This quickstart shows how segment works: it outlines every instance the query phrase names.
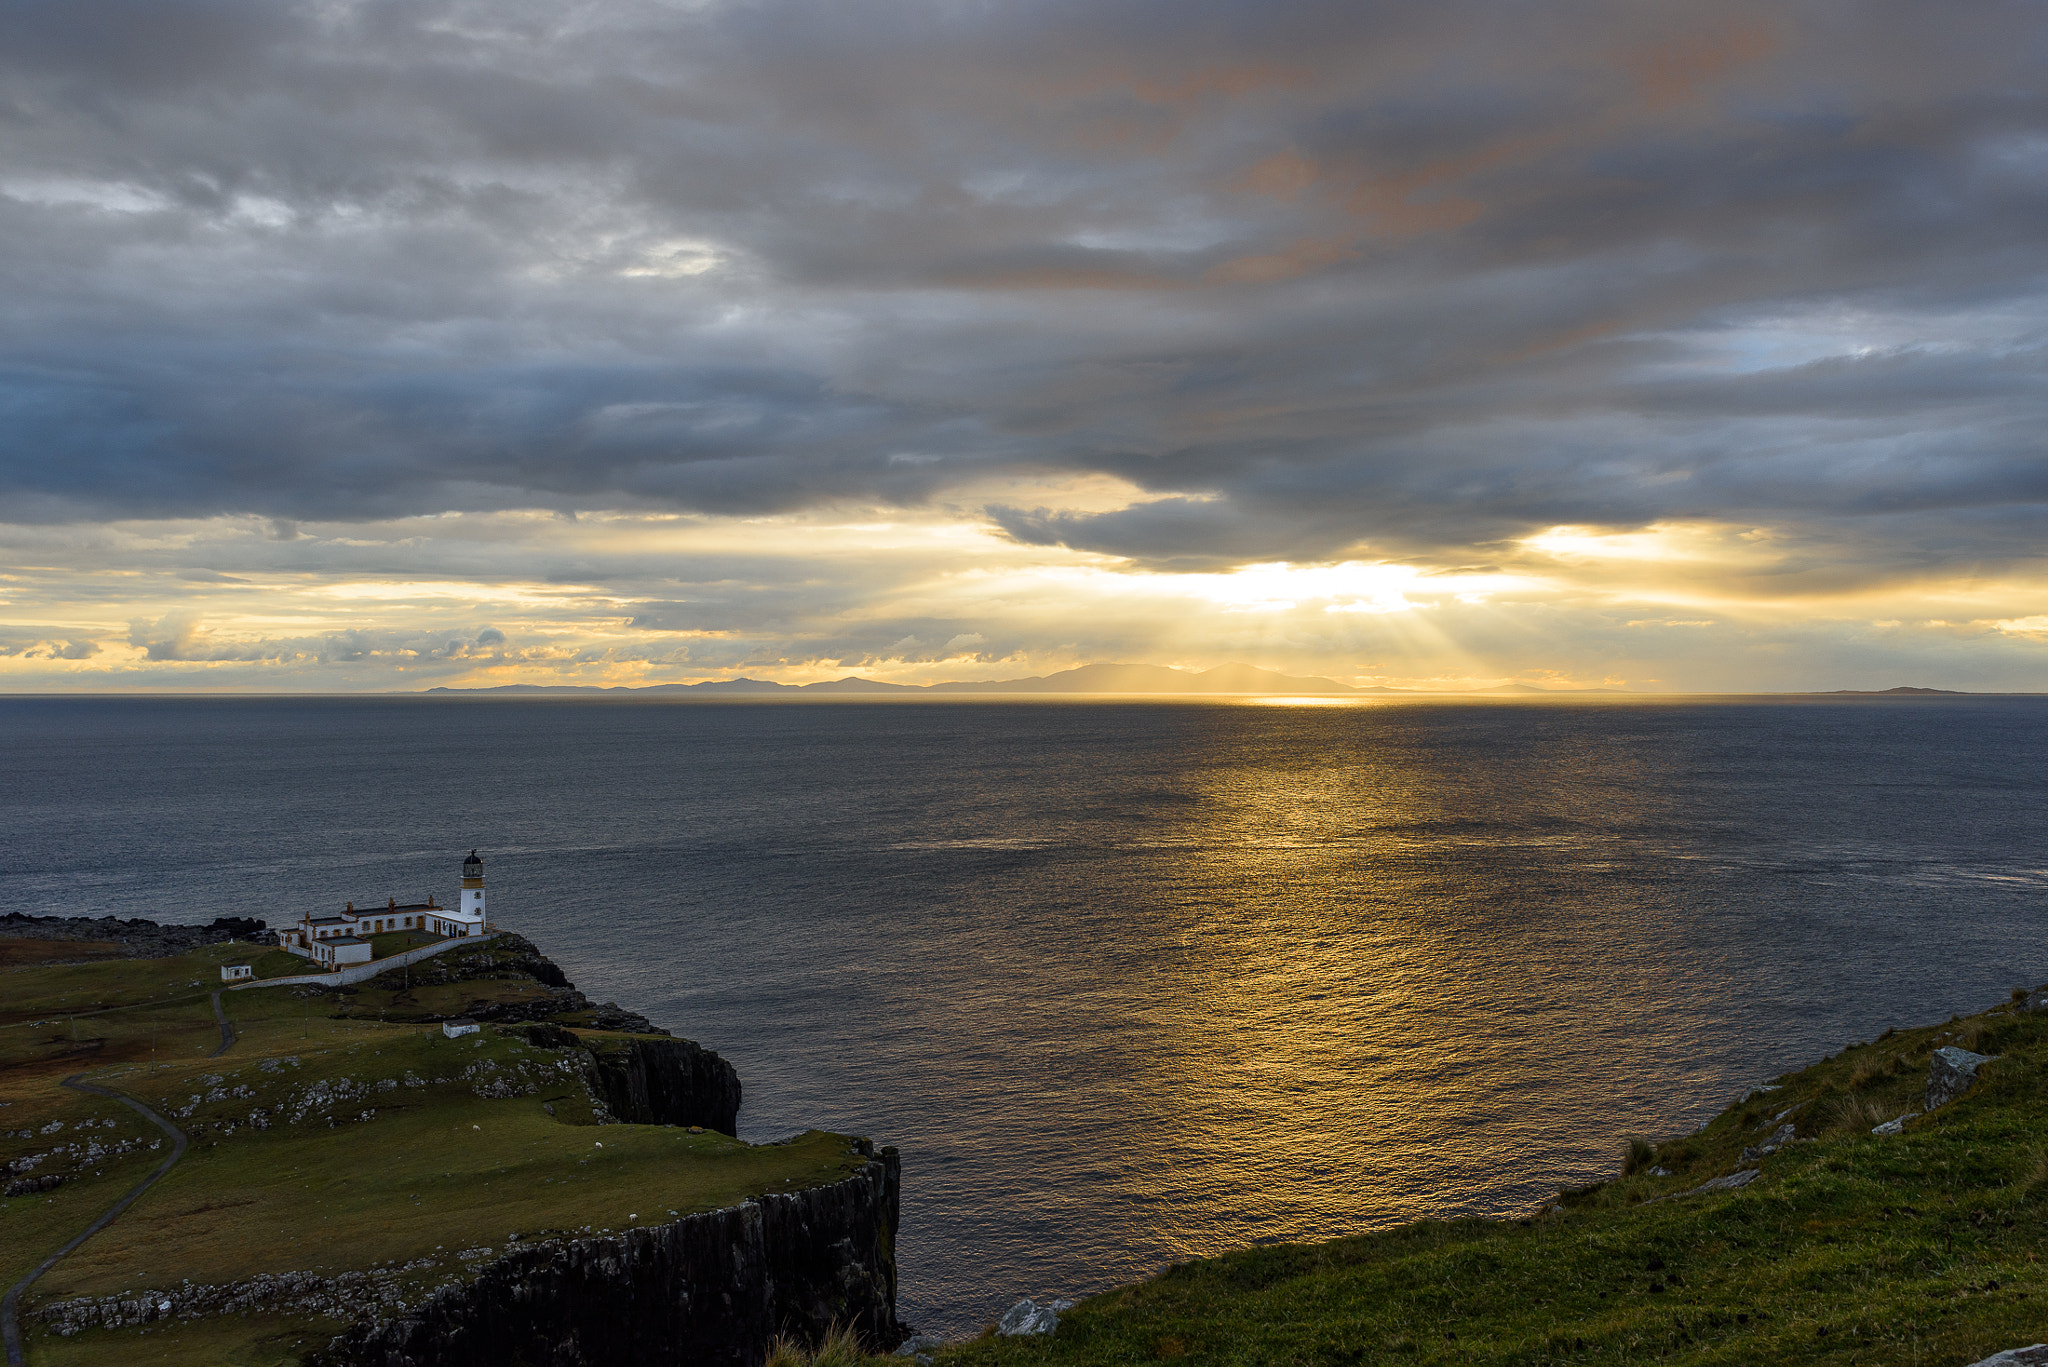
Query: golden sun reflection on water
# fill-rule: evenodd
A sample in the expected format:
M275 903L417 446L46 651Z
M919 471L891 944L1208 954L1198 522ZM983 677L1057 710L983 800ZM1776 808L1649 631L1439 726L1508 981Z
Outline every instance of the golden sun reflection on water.
M1581 731L1548 739L1512 776L1493 768L1485 741L1458 755L1412 745L1395 709L1343 710L1378 699L1304 697L1245 700L1298 708L1309 730L1219 726L1151 799L1141 836L1155 852L1148 879L1117 894L1118 914L1089 919L1085 957L1044 944L1035 963L1005 957L1004 972L1042 985L1004 1002L1006 1013L1057 1001L1060 1037L1090 1044L1063 1062L1068 1103L1042 1136L1082 1146L1114 1136L1112 1154L1023 1140L1038 1174L1086 1170L1086 1186L1127 1212L1119 1246L1086 1247L1086 1255L1133 1270L1275 1239L1319 1238L1426 1215L1514 1210L1584 1172L1586 1146L1641 1120L1646 1103L1627 1079L1681 1046L1648 1020L1671 975L1697 957L1686 924L1660 917L1632 926L1633 899L1598 893L1564 871L1605 865L1614 828L1655 825L1664 789L1655 762ZM1625 957L1632 1024L1594 1009L1556 979Z

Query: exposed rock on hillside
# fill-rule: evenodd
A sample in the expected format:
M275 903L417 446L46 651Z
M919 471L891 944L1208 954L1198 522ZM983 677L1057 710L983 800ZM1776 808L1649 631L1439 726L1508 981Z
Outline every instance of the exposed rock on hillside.
M1059 1322L1059 1312L1071 1308L1073 1301L1062 1298L1054 1299L1042 1307L1028 1297L1017 1303L997 1321L996 1335L1007 1337L1044 1335L1056 1332Z
M540 983L548 991L536 1000L506 1002L479 997L448 1013L421 1012L416 1018L429 1021L465 1016L475 1020L508 1023L546 1020L589 1011L593 1028L640 1034L664 1035L668 1033L638 1014L621 1008L615 1003L593 1004L569 982L562 970L521 935L501 934L472 950L449 951L402 969L392 969L370 980L365 986L390 991L464 983L524 978Z
M904 1336L895 1316L894 1244L900 1201L897 1151L857 1141L870 1162L841 1182L791 1194L770 1193L733 1207L604 1238L548 1241L506 1256L482 1269L472 1281L437 1292L426 1304L389 1320L359 1325L333 1340L323 1360L338 1367L500 1367L507 1362L542 1367L632 1367L651 1362L683 1362L755 1367L780 1333L816 1342L835 1326L852 1326L872 1351L887 1351Z
M1950 1046L1934 1050L1929 1072L1926 1095L1926 1110L1931 1111L1955 1099L1972 1085L1981 1066L1992 1061L1991 1057Z
M2048 1367L2048 1345L2038 1344L2029 1347L2010 1349L1975 1363L1971 1367Z
M502 935L473 950L453 951L371 980L365 987L394 991L454 984L528 979L545 987L544 995L524 1000L496 1001L480 996L451 1014L425 1011L410 1019L439 1020L455 1014L503 1025L517 1026L530 1043L542 1048L581 1048L588 1052L587 1074L595 1096L610 1117L624 1123L700 1126L734 1136L743 1089L736 1071L718 1055L690 1041L671 1038L643 1017L609 1003L594 1007L532 943L517 935ZM632 1040L583 1040L555 1022L571 1017L599 1030L658 1037Z

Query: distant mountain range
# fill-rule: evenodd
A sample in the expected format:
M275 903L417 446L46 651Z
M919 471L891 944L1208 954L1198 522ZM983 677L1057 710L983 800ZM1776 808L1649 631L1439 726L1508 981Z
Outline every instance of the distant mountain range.
M1048 675L999 681L947 682L924 686L901 685L849 676L837 680L801 685L787 685L765 680L741 679L633 687L513 684L487 688L431 688L428 693L574 695L631 693L637 695L690 694L812 695L1091 694L1215 695L1414 695L1425 691L1381 687L1353 688L1326 678L1290 676L1236 663L1198 672L1141 664L1092 664ZM1478 691L1491 694L1618 693L1612 689L1550 690L1524 684L1506 684Z

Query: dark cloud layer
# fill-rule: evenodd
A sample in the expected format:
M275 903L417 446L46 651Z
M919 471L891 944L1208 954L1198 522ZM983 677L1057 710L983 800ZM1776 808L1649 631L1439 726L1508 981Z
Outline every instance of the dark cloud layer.
M1110 473L1145 493L1125 511L991 508L1010 536L1183 568L1366 552L1460 561L1543 526L1726 518L1873 538L1870 565L1981 566L2031 555L2048 492L2042 326L2048 243L2048 19L2027 4L1772 4L938 3L282 3L278 0L20 0L0 11L0 496L12 521L243 513L305 521L516 507L774 512L851 499L913 506L1002 471Z

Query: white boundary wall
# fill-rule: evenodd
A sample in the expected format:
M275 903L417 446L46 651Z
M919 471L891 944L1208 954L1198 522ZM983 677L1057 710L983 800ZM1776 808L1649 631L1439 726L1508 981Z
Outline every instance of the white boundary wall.
M448 939L364 964L350 966L334 971L315 974L287 976L233 985L224 990L235 991L279 985L313 984L329 986L345 985L366 980L392 968L400 967L455 949L477 947L503 932L489 931L482 935Z

